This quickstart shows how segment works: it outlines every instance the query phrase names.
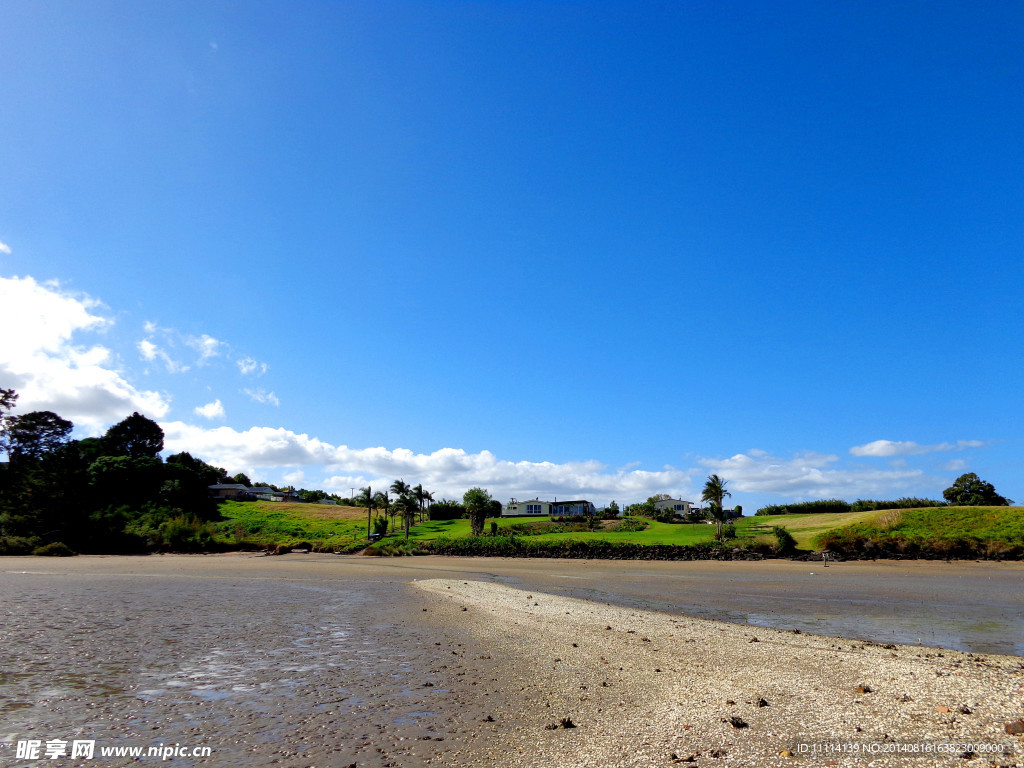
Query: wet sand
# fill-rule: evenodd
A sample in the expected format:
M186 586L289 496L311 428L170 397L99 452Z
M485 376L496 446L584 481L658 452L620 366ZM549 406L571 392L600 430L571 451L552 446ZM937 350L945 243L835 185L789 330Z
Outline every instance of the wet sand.
M1024 662L1018 658L859 643L687 618L721 610L741 615L750 602L783 624L814 596L832 601L828 615L874 616L880 603L915 606L918 615L980 615L1020 622L1022 566L1012 564L856 563L821 569L793 563L643 563L425 558L396 559L292 555L274 558L234 555L125 558L0 558L0 740L0 765L43 765L13 759L13 740L95 738L98 746L176 744L212 747L208 759L172 758L166 765L317 766L526 765L693 765L815 764L868 765L862 757L778 756L778 752L829 733L869 740L958 738L1022 744L1001 731L1004 721L1024 716ZM963 764L959 757L913 759L913 765ZM80 765L128 765L130 758L98 758ZM1018 757L999 761L978 758L971 765L1015 765ZM998 644L1002 619L988 627L989 642ZM546 730L566 716L579 728ZM748 723L745 729L721 721L735 716ZM873 764L904 764L890 755Z

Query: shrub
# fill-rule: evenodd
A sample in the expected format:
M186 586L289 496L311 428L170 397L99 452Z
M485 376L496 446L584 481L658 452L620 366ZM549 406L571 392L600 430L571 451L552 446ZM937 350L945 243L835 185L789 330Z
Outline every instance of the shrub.
M735 524L727 523L722 525L721 531L720 533L716 531L715 538L724 541L734 539L737 537Z
M654 545L601 541L585 541L570 539L555 541L536 541L531 538L503 537L484 537L480 538L440 538L422 545L435 554L465 556L538 557L585 559L654 560L706 560L761 559L761 555L754 551L719 543L683 546L663 544Z
M366 548L363 554L375 556L407 556L424 554L428 554L429 550L425 549L422 545L415 542L403 542L379 542Z
M32 554L36 556L55 556L59 557L74 556L78 554L65 544L58 541L44 545L33 550Z
M8 536L0 537L0 555L4 556L11 555L27 555L40 546L40 542L38 538L34 537Z
M376 516L373 521L373 532L382 537L387 534L388 526L388 521L386 517L382 516Z
M842 513L851 511L851 505L844 501L832 499L833 500L822 500L782 505L771 505L758 509L754 516L764 516L788 514L810 514L833 513Z
M941 507L948 506L947 502L911 497L903 497L899 499L890 501L858 499L851 507L851 511L855 512L866 511L896 509L907 509Z
M796 540L790 532L785 527L776 525L772 527L772 532L776 538L776 546L778 554L787 554L795 551L797 544Z
M431 521L440 521L460 519L465 518L467 510L463 505L450 501L445 501L432 504L428 508L428 516Z
M612 530L616 532L637 532L645 530L649 528L649 522L641 518L628 518L617 524Z

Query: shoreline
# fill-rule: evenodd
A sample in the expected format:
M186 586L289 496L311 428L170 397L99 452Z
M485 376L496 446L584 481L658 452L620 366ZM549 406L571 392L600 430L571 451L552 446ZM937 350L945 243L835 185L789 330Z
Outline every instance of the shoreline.
M0 648L0 666L25 672L0 679L0 703L7 701L1 758L17 739L81 734L111 745L162 742L210 745L215 753L209 761L167 761L172 767L307 768L311 766L499 768L704 765L963 765L957 755L910 760L800 754L800 746L833 737L888 744L955 739L1024 745L998 729L1024 715L1024 658L859 641L696 618L674 611L651 610L669 592L695 596L706 588L719 600L741 601L754 584L789 583L797 590L859 587L890 584L900 572L916 585L942 582L938 566L849 568L818 582L804 564L528 562L445 558L343 558L325 555L193 557L0 558L0 593L7 616ZM956 583L988 584L1001 571L1015 585L1024 568L982 564L953 572ZM594 590L615 585L630 604L612 605ZM975 759L971 765L1016 765L1020 756L999 760ZM40 616L60 616L52 631L41 632ZM576 728L558 727L566 717Z
M75 558L0 558L0 572L90 575L125 573L144 578L183 574L206 578L260 574L264 577L311 580L345 578L411 580L448 577L490 581L577 598L692 617L725 621L743 626L765 626L851 639L942 647L956 650L1024 656L1024 563L893 561L832 563L831 567L798 561L613 561L433 556L394 558L295 553L276 557L241 553L214 555L92 555Z
M490 651L500 705L493 716L502 726L487 734L492 749L502 753L509 768L544 765L566 768L674 765L786 765L814 763L848 766L903 764L891 754L881 756L808 754L811 749L831 744L899 745L908 750L924 744L996 745L1009 751L996 759L977 757L971 765L1017 765L1024 743L1004 731L1005 724L1024 716L1024 660L1017 657L975 655L937 649L843 641L814 635L748 627L604 605L486 583L439 579L416 582L414 586L441 601L450 619L470 615L475 642ZM915 765L962 765L961 751L910 760ZM576 728L554 727L566 717ZM460 766L486 765L471 758Z

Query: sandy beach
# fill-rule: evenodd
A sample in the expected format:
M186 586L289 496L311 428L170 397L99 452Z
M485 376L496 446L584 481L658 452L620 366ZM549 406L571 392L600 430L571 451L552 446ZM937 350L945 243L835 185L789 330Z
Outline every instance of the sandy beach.
M780 564L750 564L735 572L697 565L688 570L658 563L642 575L629 563L518 562L439 558L376 559L323 556L263 556L0 559L0 723L0 765L135 765L146 758L98 757L93 760L17 760L16 744L31 739L91 739L101 746L177 744L210 747L209 756L149 760L175 766L522 766L961 765L967 744L979 750L970 765L1021 765L1024 741L1004 728L1024 717L1024 657L818 636L809 632L707 620L673 610L650 610L633 584L656 584L665 606L677 599L663 586L685 576L693 585L735 574L731 606L772 575L799 596L809 573ZM1017 584L1021 568L982 567L935 564L916 572L910 563L905 591L915 600L917 585L951 577L963 583L967 602L988 583ZM895 571L847 571L854 612L877 578L891 584ZM564 586L593 566L600 582L618 577L625 586L597 601L591 587ZM997 610L1013 612L1016 594Z

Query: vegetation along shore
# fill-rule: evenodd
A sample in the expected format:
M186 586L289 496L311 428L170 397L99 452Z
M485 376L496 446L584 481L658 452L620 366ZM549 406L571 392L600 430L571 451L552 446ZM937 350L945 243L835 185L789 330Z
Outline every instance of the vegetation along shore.
M81 553L202 552L261 550L278 554L294 550L381 555L420 554L661 560L742 560L768 557L829 558L1024 559L1024 512L975 475L966 473L942 493L945 500L916 499L842 501L834 499L763 507L752 516L724 508L730 493L725 477L708 476L699 507L658 495L620 509L614 501L600 510L585 502L571 502L552 509L573 510L566 514L513 516L482 487L469 488L460 500L435 499L429 490L400 479L385 488L364 487L350 499L318 490L280 488L228 473L184 451L163 457L164 437L159 425L136 412L111 427L99 438L71 439L72 423L49 411L10 415L18 393L0 389L0 448L9 458L0 464L0 555L70 555ZM236 499L215 497L226 488Z

